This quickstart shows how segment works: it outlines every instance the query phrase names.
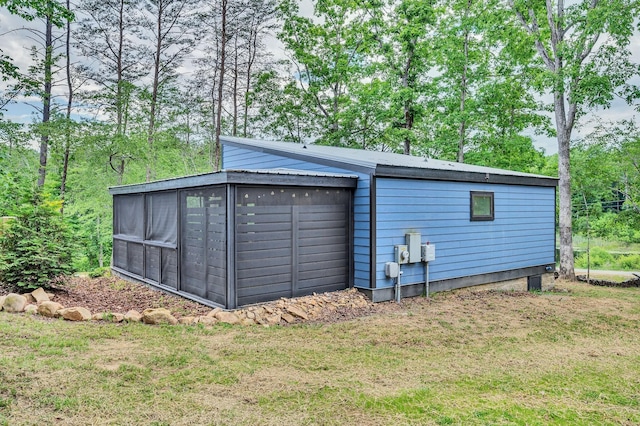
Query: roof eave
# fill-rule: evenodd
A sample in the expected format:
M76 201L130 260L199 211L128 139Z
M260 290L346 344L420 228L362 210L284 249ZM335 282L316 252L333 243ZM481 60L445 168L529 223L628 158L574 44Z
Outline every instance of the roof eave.
M536 186L555 187L559 184L557 178L533 175L529 176L502 174L487 172L486 173L455 170L445 170L418 168L378 165L375 171L376 177L404 178L465 182L499 184L515 185Z
M351 188L357 187L357 176L327 176L307 174L292 174L264 173L248 171L221 171L221 172L177 178L145 183L112 187L108 188L111 195L118 195L153 192L227 184L268 185L304 186Z

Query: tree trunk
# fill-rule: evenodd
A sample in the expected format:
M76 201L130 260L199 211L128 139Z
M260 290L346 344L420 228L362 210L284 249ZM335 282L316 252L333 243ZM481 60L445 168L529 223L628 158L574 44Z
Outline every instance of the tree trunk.
M556 93L554 97L558 146L559 201L559 219L560 249L560 265L559 276L564 279L571 280L575 280L574 257L572 239L572 213L571 190L570 159L570 142L573 120L571 114L575 108L570 108L568 120L565 115L564 100L564 93Z
M49 130L47 127L50 120L51 97L52 89L52 56L53 50L52 27L52 22L51 17L47 15L46 20L45 43L44 78L43 107L42 120L43 127L40 144L39 169L39 175L37 185L41 189L44 185L46 176L46 172L48 152L49 136L48 134Z
M122 59L123 55L124 33L124 8L125 4L124 0L121 0L119 4L119 27L118 29L119 33L118 48L116 61L117 73L116 78L117 82L116 89L116 136L119 137L123 134L122 126L123 120L123 105L122 101L123 97L123 66Z
M97 215L96 233L98 241L99 252L98 256L99 264L100 269L104 267L103 244L102 246L102 243L100 229L100 214Z
M257 29L258 24L252 24L248 49L248 60L246 72L245 90L244 97L244 105L243 128L243 136L247 137L248 122L249 100L251 85L251 75L253 64L255 60L257 52L258 28Z
M461 120L458 133L458 145L457 162L464 163L464 150L466 142L466 120L464 116L466 103L466 98L468 87L467 75L468 73L468 56L469 36L469 32L465 31L463 44L464 60L462 77L461 82L460 109L459 109ZM465 21L467 16L467 11L465 11ZM468 6L470 9L470 1Z
M412 99L405 99L403 104L404 122L404 126L407 132L405 135L403 143L403 153L406 155L410 155L411 151L411 140L408 133L412 130L414 118L412 107ZM403 88L414 88L414 79L410 76L415 50L415 42L411 44L408 50L407 59L403 70L402 79L402 84Z
M63 160L63 165L60 188L62 205L61 206L61 214L64 214L64 207L67 177L70 152L71 138L71 114L73 99L73 87L71 77L70 59L71 51L70 41L71 35L71 21L67 19L66 46L66 74L68 95L66 112L65 133ZM67 0L66 5L67 9L70 10L70 0Z
M238 43L238 34L236 33L234 37L234 65L233 88L232 98L233 100L233 109L232 132L232 136L237 136L238 118L238 68L239 64Z
M220 58L220 68L217 106L216 119L216 125L214 161L214 168L217 172L220 168L220 156L221 152L220 147L221 122L222 110L223 87L225 70L225 53L227 41L226 25L227 11L227 0L221 0L221 35Z
M154 145L157 100L159 88L160 63L160 59L162 44L162 19L164 11L164 3L162 0L158 2L158 11L156 25L156 30L157 34L156 39L156 48L154 62L154 69L152 89L152 94L149 117L148 133L147 138L149 159L147 163L146 172L146 181L148 182L152 179L155 160Z

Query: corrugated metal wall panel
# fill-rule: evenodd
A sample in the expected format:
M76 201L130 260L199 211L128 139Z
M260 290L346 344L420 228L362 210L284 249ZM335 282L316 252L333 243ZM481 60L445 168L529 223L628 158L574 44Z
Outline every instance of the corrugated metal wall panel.
M371 245L370 236L370 176L362 173L357 173L347 170L323 165L254 151L223 144L223 167L228 170L239 169L264 169L273 167L278 168L286 168L310 171L357 174L359 177L358 186L353 196L354 226L353 235L354 286L370 287L370 249Z
M393 281L384 277L384 263L393 260L394 244L404 244L406 232L421 232L422 240L436 245L436 260L430 263L430 279L437 280L530 267L554 263L555 219L555 192L553 187L535 187L507 185L479 184L456 182L379 178L376 182L377 196L377 245L376 274L379 287L393 286ZM494 191L495 220L484 222L470 222L470 191ZM403 284L424 282L424 264L403 265Z

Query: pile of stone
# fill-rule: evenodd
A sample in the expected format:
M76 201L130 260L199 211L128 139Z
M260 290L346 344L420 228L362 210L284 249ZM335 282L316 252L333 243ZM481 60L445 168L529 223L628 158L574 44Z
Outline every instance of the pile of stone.
M36 314L46 317L77 321L142 322L146 324L162 324L211 325L219 323L268 326L317 320L328 316L341 309L366 308L372 303L362 294L353 289L331 293L318 294L292 299L283 298L274 302L246 307L231 312L216 308L204 316L185 316L178 319L166 308L150 308L140 312L133 310L123 314L110 312L92 313L84 307L64 307L60 304L51 300L52 296L40 288L30 293L21 295L12 293L6 296L0 296L0 309L6 312Z

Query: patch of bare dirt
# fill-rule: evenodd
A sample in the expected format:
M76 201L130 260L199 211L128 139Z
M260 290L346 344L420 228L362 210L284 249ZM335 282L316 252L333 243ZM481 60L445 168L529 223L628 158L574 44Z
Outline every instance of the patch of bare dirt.
M204 315L212 310L211 308L189 300L162 292L140 284L125 281L115 277L106 277L94 278L74 276L67 278L49 292L54 294L53 300L66 307L81 306L89 309L92 313L107 312L118 312L125 313L132 309L141 312L148 308L167 308L177 317L188 315Z
M92 313L125 313L131 310L142 312L148 308L167 308L176 318L204 316L212 311L211 307L137 283L129 282L116 277L91 278L83 276L72 276L60 280L47 292L53 295L52 300L66 307L85 307ZM279 323L283 325L305 322L310 323L335 323L378 313L400 311L404 303L398 304L394 302L372 303L361 293L353 289L319 294L297 298L283 299L252 306L246 306L235 311L243 314L249 311L263 310L287 313L290 307L300 307L306 318L291 315L289 321L282 319ZM10 289L0 287L0 295L9 293Z
M288 299L282 299L257 305L242 307L235 312L242 318L249 317L257 319L261 315L277 314L276 323L283 325L302 323L330 324L367 316L392 313L405 314L409 311L423 309L441 299L475 300L481 303L492 300L524 298L536 296L526 292L474 291L453 292L435 299L420 297L403 299L399 304L394 301L373 303L363 294L354 289ZM212 308L184 298L166 293L141 284L129 282L115 277L94 278L74 276L61 281L49 292L54 294L53 300L66 307L82 306L94 313L125 313L131 310L141 312L148 308L167 308L176 318L204 316L211 312ZM300 308L303 312L302 316L298 316L295 308ZM0 287L0 294L8 292Z

